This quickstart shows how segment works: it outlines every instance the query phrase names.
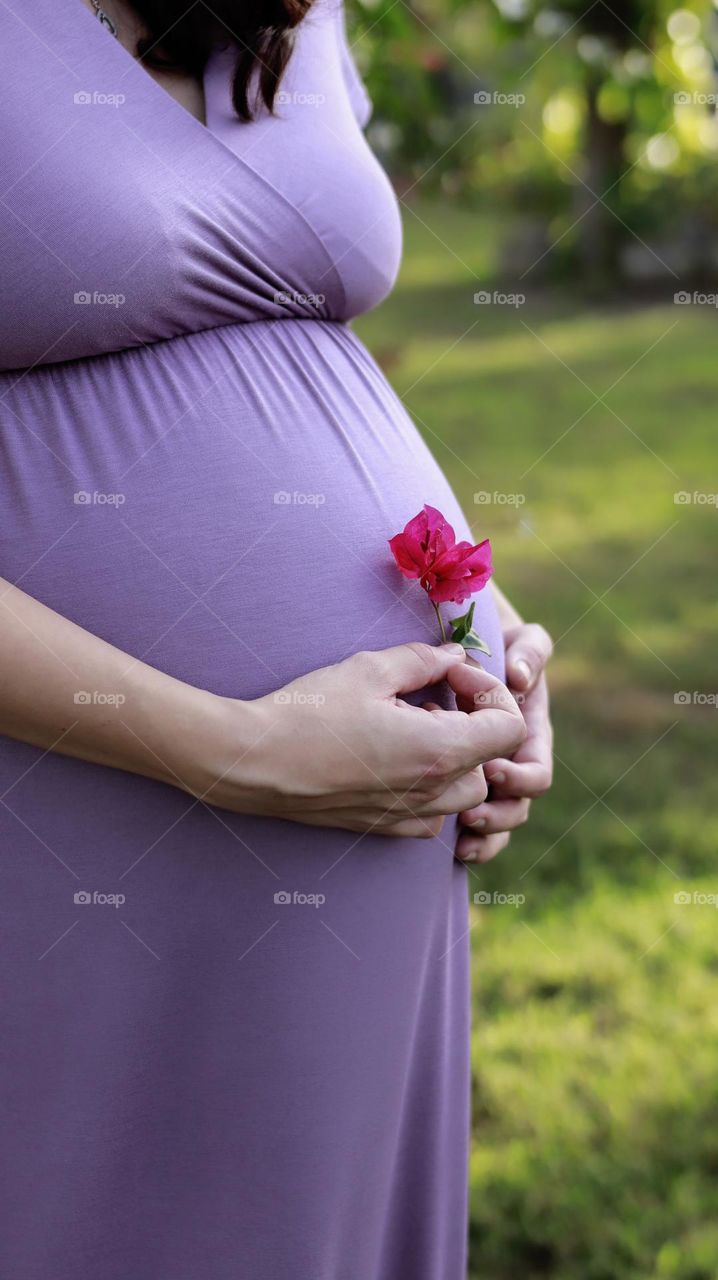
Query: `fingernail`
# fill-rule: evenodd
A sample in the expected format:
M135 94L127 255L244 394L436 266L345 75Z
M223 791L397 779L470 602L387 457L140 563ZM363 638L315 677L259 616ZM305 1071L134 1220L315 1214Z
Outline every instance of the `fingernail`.
M473 828L484 828L486 825L486 821L487 821L485 817L479 817L471 824Z
M523 682L526 683L531 679L531 669L529 663L523 659L518 659L515 664L515 670L520 673L523 678Z
M458 656L465 656L465 649L460 644L453 642L446 642L439 647L448 653Z
M486 774L486 778L489 783L500 784L506 781L506 774L502 771L498 771L490 775Z

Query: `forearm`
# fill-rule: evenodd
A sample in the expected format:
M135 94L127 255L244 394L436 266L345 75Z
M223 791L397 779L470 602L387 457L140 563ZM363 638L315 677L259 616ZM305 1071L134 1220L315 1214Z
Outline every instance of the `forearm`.
M134 658L78 626L0 578L0 733L23 742L95 763L118 768L178 786L193 788L202 780L193 763L203 758L202 737L211 738L213 721L223 700L171 677Z
M497 607L502 630L504 632L523 623L523 619L511 603L492 579L490 587L493 592Z

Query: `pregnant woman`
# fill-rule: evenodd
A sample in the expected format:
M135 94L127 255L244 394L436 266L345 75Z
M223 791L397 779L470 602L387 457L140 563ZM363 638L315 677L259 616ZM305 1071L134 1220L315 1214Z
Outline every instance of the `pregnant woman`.
M470 537L451 491L379 370L346 323L385 297L397 270L401 237L395 197L361 134L368 106L349 55L337 0L252 0L212 5L119 0L10 0L0 7L4 145L0 159L0 446L2 461L0 635L0 802L3 986L1 1069L4 1167L0 1273L15 1280L463 1280L468 1109L468 930L465 862L493 857L548 781L549 734L542 669L549 642L487 588L477 596L477 627L495 654L481 671L452 646L438 647L430 602L393 567L386 541L428 501ZM526 693L521 712L503 685L505 650L510 685Z

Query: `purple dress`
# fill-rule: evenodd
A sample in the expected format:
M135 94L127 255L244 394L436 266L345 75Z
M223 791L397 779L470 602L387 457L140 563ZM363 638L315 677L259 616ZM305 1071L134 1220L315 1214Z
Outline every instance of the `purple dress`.
M207 129L166 94L77 0L10 0L0 7L4 140L0 155L0 443L2 448L1 573L86 629L182 680L224 695L253 698L356 650L436 638L434 613L418 588L399 577L385 542L427 501L469 534L454 497L400 402L347 322L386 296L400 261L400 223L393 191L360 132L368 107L348 52L336 0L318 0L300 31L275 115L240 124L228 98L231 53L219 51L207 67ZM230 815L158 783L0 739L3 1176L0 1275L17 1280L464 1280L465 1259L469 1001L466 873L453 857L454 823L433 841L397 840ZM502 644L488 593L478 596L478 624L498 656Z

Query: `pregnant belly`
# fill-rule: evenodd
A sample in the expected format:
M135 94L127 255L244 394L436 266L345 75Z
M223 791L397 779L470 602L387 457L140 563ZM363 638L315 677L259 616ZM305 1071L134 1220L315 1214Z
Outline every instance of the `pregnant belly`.
M283 321L225 327L110 356L39 369L15 382L7 376L0 420L5 479L0 523L0 573L77 623L166 672L226 696L257 697L301 673L340 659L355 650L437 638L434 612L417 584L402 580L391 559L386 541L427 501L441 509L463 537L472 537L449 485L374 362L347 327L327 322ZM502 674L500 635L490 593L477 596L476 623L495 655L485 665Z

